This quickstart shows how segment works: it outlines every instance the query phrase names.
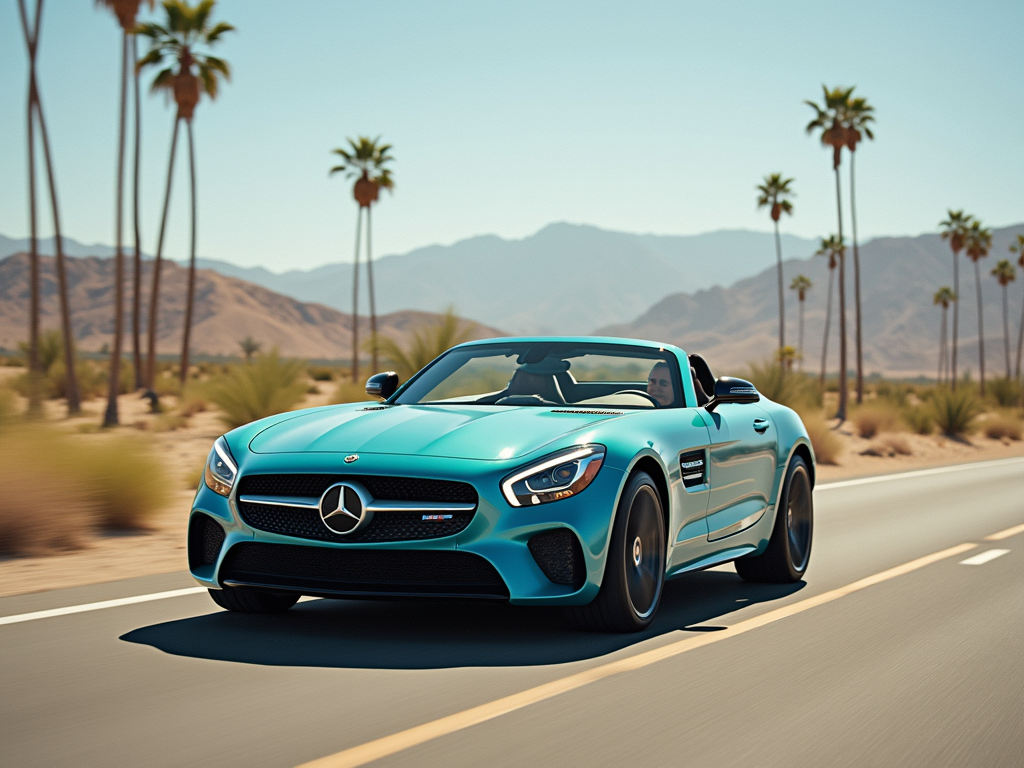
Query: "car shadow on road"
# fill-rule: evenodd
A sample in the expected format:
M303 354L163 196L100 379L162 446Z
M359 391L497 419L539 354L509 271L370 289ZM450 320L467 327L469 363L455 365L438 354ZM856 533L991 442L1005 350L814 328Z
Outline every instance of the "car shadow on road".
M626 636L573 630L558 609L443 601L397 602L393 601L319 600L300 603L284 614L265 616L220 612L143 627L120 636L123 641L147 645L172 655L262 665L382 669L430 669L482 666L516 666L556 664L598 657L650 638L676 631L708 632L723 628L712 622L751 604L780 599L803 588L804 582L790 585L749 584L731 572L708 571L689 574L667 583L656 619L646 631Z

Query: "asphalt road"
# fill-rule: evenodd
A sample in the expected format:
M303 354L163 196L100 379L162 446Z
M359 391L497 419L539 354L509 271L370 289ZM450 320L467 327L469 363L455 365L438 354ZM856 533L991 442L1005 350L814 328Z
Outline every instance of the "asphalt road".
M658 618L649 633L627 638L569 631L555 612L467 604L307 601L280 617L248 617L222 612L202 593L4 624L3 617L195 586L183 573L0 599L0 764L15 766L149 765L292 766L383 739L363 753L346 753L332 763L383 755L374 766L564 766L568 765L909 766L1024 766L1024 531L995 541L985 537L1024 524L1024 460L862 483L841 483L817 489L815 544L806 583L789 587L745 585L729 568L693 574L668 584ZM550 696L467 728L465 711L546 684ZM890 569L969 542L976 547L902 570ZM389 736L443 718L442 723L414 733L403 750ZM994 550L1009 550L975 566L960 562ZM564 681L583 671L594 680L574 688ZM877 583L857 581L882 573Z

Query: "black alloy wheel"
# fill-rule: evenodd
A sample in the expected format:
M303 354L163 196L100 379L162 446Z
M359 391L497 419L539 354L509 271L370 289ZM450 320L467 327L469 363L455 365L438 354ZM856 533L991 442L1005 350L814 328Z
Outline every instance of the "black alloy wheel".
M794 456L789 465L772 534L765 552L761 555L744 557L734 561L738 574L746 581L764 583L792 583L802 580L809 562L813 535L813 501L809 470L805 461L800 456Z
M296 593L276 592L247 587L227 587L220 590L212 589L208 590L212 599L221 607L233 612L257 614L270 614L283 612L295 605L301 595Z
M643 472L637 472L629 480L619 502L612 533L602 586L596 598L588 605L571 607L568 611L571 621L582 629L607 632L634 632L646 628L652 621L660 602L664 581L666 554L664 514L661 499L651 477Z

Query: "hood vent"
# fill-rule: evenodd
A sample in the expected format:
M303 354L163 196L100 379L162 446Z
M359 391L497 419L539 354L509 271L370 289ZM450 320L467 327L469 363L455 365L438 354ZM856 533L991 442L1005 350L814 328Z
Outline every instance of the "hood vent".
M683 453L680 458L680 466L683 483L686 488L690 488L705 485L707 481L706 454L704 450Z

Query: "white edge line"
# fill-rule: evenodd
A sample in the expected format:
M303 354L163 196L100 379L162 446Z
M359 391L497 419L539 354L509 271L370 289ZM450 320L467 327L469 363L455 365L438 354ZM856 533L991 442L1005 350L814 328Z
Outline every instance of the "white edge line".
M1020 463L1024 462L1024 457L1015 457L1011 458L963 464L959 464L905 472L839 481L815 485L815 490L822 490L854 486L901 479L927 476L988 467L997 467L1003 465Z
M0 617L0 625L12 624L41 619L91 611L152 601L207 592L205 587L193 587L150 594L71 606L22 614Z
M969 558L962 561L958 564L965 565L983 565L1004 555L1009 553L1011 550L1003 549L991 549Z

